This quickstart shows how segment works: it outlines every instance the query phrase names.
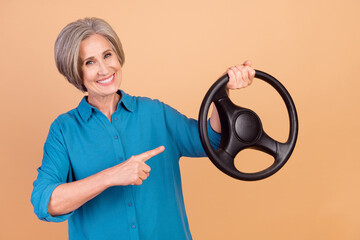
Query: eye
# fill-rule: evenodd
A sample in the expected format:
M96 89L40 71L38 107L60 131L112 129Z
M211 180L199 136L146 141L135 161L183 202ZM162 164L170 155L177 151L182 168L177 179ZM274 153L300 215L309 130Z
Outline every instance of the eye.
M93 64L93 61L87 61L86 60L85 65L89 65Z
M113 55L110 53L106 53L104 56L104 58L108 58L109 57Z

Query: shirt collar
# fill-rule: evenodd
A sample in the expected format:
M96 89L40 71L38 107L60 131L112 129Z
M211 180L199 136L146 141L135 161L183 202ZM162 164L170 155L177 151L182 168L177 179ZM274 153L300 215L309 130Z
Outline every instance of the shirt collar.
M122 90L118 90L117 92L121 97L120 102L119 100L117 111L119 108L121 103L129 112L133 112L134 110L134 98L127 94Z
M88 103L86 99L88 97L84 96L77 108L78 111L81 117L84 121L88 121L92 113L96 108L92 106ZM121 90L118 90L117 92L121 97L117 107L117 111L123 106L127 111L132 112L133 112L134 108L134 101L132 97Z

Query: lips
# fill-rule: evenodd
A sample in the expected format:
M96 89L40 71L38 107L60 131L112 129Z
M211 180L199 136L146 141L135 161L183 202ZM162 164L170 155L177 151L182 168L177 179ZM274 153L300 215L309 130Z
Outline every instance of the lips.
M116 74L114 74L109 77L98 81L96 82L102 85L107 85L113 82L114 78L114 76Z

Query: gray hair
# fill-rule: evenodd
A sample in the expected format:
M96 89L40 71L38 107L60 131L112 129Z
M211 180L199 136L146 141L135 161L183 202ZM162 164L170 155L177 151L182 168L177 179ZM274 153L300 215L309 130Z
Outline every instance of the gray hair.
M124 63L125 58L122 45L117 35L110 25L104 20L97 18L84 18L71 23L66 26L62 30L56 39L54 51L55 51L55 59L56 65L60 73L65 76L66 79L77 88L84 92L87 90L83 83L83 76L81 67L80 50L80 45L82 41L92 35L97 34L104 36L108 40L117 56L117 57L122 67Z

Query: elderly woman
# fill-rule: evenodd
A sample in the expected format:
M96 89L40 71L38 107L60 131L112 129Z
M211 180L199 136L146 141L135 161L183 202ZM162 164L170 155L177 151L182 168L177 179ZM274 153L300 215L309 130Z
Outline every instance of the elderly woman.
M45 143L42 164L39 168L31 199L36 214L41 220L56 222L68 220L69 239L140 239L144 240L165 239L192 239L187 220L182 193L179 165L179 160L181 156L196 157L206 157L199 138L197 121L186 117L162 102L148 98L131 96L119 89L122 79L122 69L124 62L124 54L119 38L110 26L103 20L95 18L86 18L68 24L60 33L55 44L55 59L58 70L73 85L87 94L81 101L77 108L61 115L52 123ZM229 89L243 88L252 83L255 73L248 61L242 65L238 65L227 70L230 79L227 85ZM221 127L215 107L208 122L209 137L215 149L219 144Z

